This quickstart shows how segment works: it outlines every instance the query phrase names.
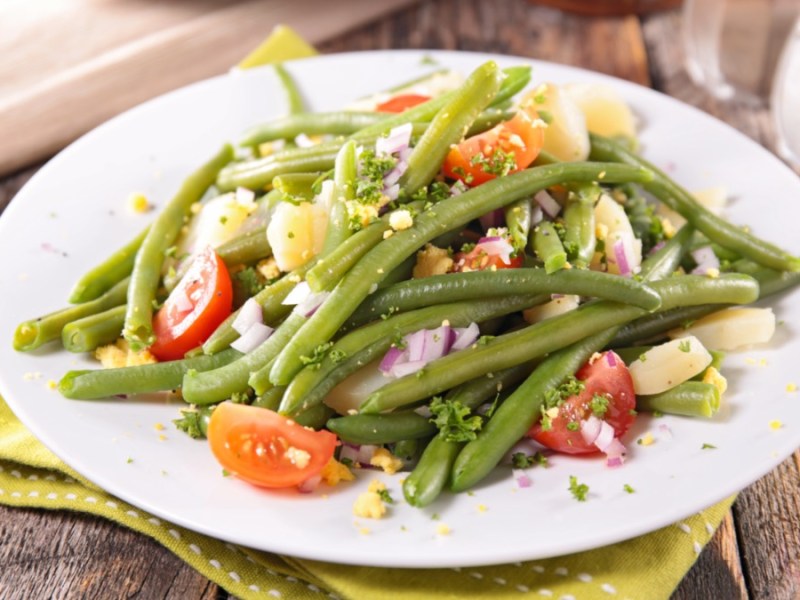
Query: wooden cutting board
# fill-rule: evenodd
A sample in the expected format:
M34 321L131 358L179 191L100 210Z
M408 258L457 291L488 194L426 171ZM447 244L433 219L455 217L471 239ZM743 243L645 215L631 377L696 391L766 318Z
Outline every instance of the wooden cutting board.
M115 115L143 101L186 84L225 72L255 48L278 23L289 24L314 45L415 1L411 0L300 0L289 2L277 0L174 0L166 2L144 0L3 0L0 4L0 92L0 176L50 156L82 134Z

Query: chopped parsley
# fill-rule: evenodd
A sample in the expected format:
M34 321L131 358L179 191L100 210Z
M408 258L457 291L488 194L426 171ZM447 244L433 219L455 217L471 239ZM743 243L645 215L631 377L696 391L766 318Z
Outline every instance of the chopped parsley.
M570 431L578 431L580 427L579 423L575 421L572 421L567 424L566 428Z
M635 489L627 483L623 485L623 488L626 493L631 494L635 493Z
M645 362L647 361L647 357L646 353L641 353L638 358L641 362Z
M360 176L356 184L356 196L359 201L364 204L380 204L384 197L383 189L384 187L384 175L396 165L397 159L391 156L378 156L373 149L365 148L361 153L359 158L360 164Z
M714 445L707 443L703 443L701 449L705 450L706 449L716 449L718 448Z
M233 274L233 280L238 292L237 297L246 298L254 296L264 289L265 284L256 270L252 267L248 267Z
M330 360L335 364L337 364L343 361L347 358L347 353L339 349L335 349L330 351L329 356Z
M354 465L354 464L353 460L347 457L340 457L339 462L343 465L350 467Z
M569 487L568 489L576 500L582 502L586 501L589 490L589 486L585 484L579 483L576 476L569 476Z
M307 366L313 366L313 368L318 369L321 367L321 363L334 343L330 342L327 342L322 344L321 344L314 349L311 356L301 356L300 359L303 364Z
M568 398L580 394L585 388L584 383L573 376L569 376L563 383L556 388L547 390L544 395L545 407L550 408L559 406Z
M182 410L181 412L182 418L174 420L173 421L176 427L194 439L203 439L206 437L201 427L201 416L200 412L193 410Z
M230 398L231 402L238 404L249 404L251 399L247 392L234 392Z
M495 336L489 335L483 335L478 339L477 344L480 346L484 346L488 344L489 342L495 338Z
M488 174L499 176L505 176L517 168L514 151L508 152L499 147L494 149L489 156L479 153L471 157L470 162L473 165L480 166L481 170Z
M399 307L395 306L390 306L386 313L381 314L380 316L381 320L385 320L389 319L392 315L398 312L399 312Z
M683 352L687 353L691 351L691 344L690 340L686 339L687 340L681 341L678 345L678 349L682 352Z
M219 218L219 220L220 224L225 225L228 221L228 217L224 215Z
M391 495L388 489L383 488L375 492L378 494L382 501L388 504L394 504L394 500Z
M593 413L597 418L602 419L605 415L608 410L609 406L609 401L608 397L600 394L595 393L592 397L590 404L590 407Z
M517 452L512 455L512 467L516 469L525 469L537 465L544 467L547 467L547 457L539 451L532 455L525 454L524 452Z
M439 428L439 434L444 441L453 442L468 442L477 439L477 433L481 428L484 420L478 415L471 415L470 409L458 401L444 400L440 397L434 397L430 405L430 410L433 417L429 420Z
M552 420L549 414L545 410L542 414L540 423L542 431L550 431L552 428Z

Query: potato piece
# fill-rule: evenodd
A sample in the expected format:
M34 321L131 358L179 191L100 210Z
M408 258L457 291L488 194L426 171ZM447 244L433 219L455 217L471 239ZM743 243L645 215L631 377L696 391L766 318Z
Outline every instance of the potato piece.
M277 207L267 228L267 238L273 251L273 255L281 271L290 271L303 265L321 251L325 236L328 223L328 215L324 207L313 203L306 202L296 205L286 202L281 202Z
M533 324L565 313L575 309L579 306L579 297L576 295L564 295L541 305L532 307L523 311L523 317L526 322Z
M382 373L379 368L380 359L366 365L343 380L330 391L324 399L324 403L341 415L346 415L352 410L357 410L362 402L374 391L393 380Z
M536 97L545 101L536 103L535 108L543 114L548 114L551 119L545 130L543 149L563 161L579 161L584 160L589 156L590 145L585 117L575 102L556 85L549 83L541 85L536 91Z
M256 208L256 204L249 195L241 195L234 193L227 193L214 198L201 205L197 205L199 211L189 224L188 230L179 243L178 255L188 254L193 255L209 246L216 248L234 238L238 233L247 218Z
M671 341L652 348L630 364L629 369L634 385L636 395L647 395L660 393L672 388L690 379L704 370L712 361L711 355L698 339L692 336L681 339Z
M642 241L635 237L632 227L623 207L609 196L603 193L595 207L596 228L601 229L604 234L605 253L609 273L620 274L620 269L614 249L615 244L621 240L624 248L630 270L634 273L638 272L642 259Z
M620 136L636 139L636 121L632 111L615 89L608 85L597 83L574 83L563 86L563 90L575 103L584 115L587 127L590 132L609 137Z
M768 342L775 332L776 322L775 316L771 308L735 307L713 313L696 321L689 327L672 330L668 334L670 338L675 339L693 336L700 340L706 347L724 351L735 350L746 346Z
M692 196L703 206L716 215L720 215L727 204L728 194L727 189L721 185L692 192ZM660 202L656 210L657 214L662 217L667 218L675 228L681 228L687 221L679 214Z

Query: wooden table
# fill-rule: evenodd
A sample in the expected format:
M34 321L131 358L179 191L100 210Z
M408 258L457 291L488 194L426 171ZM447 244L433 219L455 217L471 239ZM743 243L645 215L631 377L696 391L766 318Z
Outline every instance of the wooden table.
M679 13L669 12L643 17L586 19L527 4L521 0L429 0L321 45L324 52L400 48L433 48L494 52L533 57L590 68L650 86L719 117L774 151L774 133L766 111L722 105L691 84L684 69L679 41ZM221 599L229 596L153 541L97 518L72 513L0 508L0 598L186 598ZM674 599L800 598L800 453L796 453L773 472L743 491L709 546L676 591ZM36 165L0 181L0 210L4 206L41 165Z

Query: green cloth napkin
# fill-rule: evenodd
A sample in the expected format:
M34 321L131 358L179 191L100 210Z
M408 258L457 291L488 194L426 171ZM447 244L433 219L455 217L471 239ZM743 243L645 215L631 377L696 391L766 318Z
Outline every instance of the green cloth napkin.
M538 597L583 600L623 598L656 600L669 597L713 534L732 503L733 497L677 524L631 540L603 548L557 558L498 566L455 569L393 569L347 566L280 556L237 546L186 530L142 511L110 495L66 466L27 430L0 397L0 503L10 506L72 510L100 516L149 536L227 591L243 599L270 598L314 598L419 600L473 597L490 598L516 598L526 592ZM278 26L270 37L240 64L241 68L314 55L314 49L288 27Z

